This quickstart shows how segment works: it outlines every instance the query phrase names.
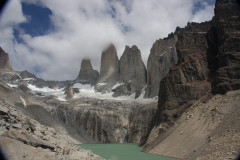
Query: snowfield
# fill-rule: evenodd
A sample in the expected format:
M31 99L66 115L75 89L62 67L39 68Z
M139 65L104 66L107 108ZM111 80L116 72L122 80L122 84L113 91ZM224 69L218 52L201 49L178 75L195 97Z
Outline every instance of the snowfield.
M135 94L133 94L129 96L125 96L113 97L113 92L111 92L103 94L100 92L96 92L94 88L94 86L87 84L84 85L79 83L75 83L73 86L73 88L78 88L80 92L75 94L74 95L73 99L77 99L82 97L86 97L100 99L104 99L120 101L132 101L142 103L146 103L157 102L158 98L159 97L149 98L143 98L145 93L144 88L141 95L136 99L135 98ZM53 95L57 97L60 101L67 101L64 88L60 88L54 89L47 87L40 88L34 85L30 84L27 85L27 86L32 92L32 93L44 96L49 96ZM117 84L113 86L113 89L123 84L119 83L117 83ZM9 86L12 87L17 87L17 85L8 83Z

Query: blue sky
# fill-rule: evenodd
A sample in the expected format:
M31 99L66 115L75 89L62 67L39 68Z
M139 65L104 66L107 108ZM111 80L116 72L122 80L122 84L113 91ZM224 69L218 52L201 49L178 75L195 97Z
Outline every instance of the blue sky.
M141 51L145 65L152 45L157 39L166 37L169 33L174 31L177 26L184 27L189 21L200 22L212 19L215 0L147 0L71 0L67 1L55 0L11 0L6 7L0 19L0 46L9 53L12 65L17 70L28 70L45 79L58 80L74 79L77 76L82 58L90 58L95 69L99 70L100 66L101 51L110 43L114 43L117 48L119 59L126 45L137 45Z

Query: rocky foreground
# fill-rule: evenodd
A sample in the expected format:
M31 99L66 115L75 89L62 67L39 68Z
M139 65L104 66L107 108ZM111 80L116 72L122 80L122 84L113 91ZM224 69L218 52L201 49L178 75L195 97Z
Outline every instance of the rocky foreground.
M8 86L1 82L1 86L0 113L0 145L2 150L7 158L13 160L33 160L31 159L40 160L46 159L53 160L59 160L63 159L70 160L76 159L87 160L101 160L102 158L94 154L90 151L84 150L74 144L79 143L68 136L66 132L62 131L58 131L53 128L41 124L37 121L24 114L20 111L16 109L16 105L24 107L24 101L21 103L17 103L17 96L14 104L12 103L11 98L9 99L4 96L14 97L13 91Z

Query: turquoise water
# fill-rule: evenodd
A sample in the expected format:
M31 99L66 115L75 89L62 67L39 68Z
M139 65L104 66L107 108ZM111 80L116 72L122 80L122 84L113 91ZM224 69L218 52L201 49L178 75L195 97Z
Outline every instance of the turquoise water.
M107 160L176 160L178 159L166 157L154 155L142 152L141 153L142 148L135 144L127 143L123 144L80 144L80 146L84 149L90 150L94 153L102 157Z

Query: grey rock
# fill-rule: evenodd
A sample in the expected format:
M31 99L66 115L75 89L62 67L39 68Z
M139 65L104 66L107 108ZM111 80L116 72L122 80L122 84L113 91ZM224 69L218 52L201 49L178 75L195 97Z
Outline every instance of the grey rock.
M94 85L97 81L99 77L99 75L98 71L94 70L93 71L92 65L90 59L83 59L81 63L81 66L79 74L76 80L80 81L80 83L85 84L90 84Z
M177 36L171 36L165 39L160 39L155 42L152 47L150 53L147 64L147 85L145 97L154 97L158 95L160 82L166 75L169 72L170 68L178 62L177 52L176 48Z
M37 79L37 77L33 74L26 70L18 72L22 79L30 78Z
M123 83L118 86L117 87L112 89L112 92L114 92L112 96L115 97L124 96L128 96L132 94L131 86L131 82L127 82L129 83Z
M14 128L22 128L22 124L20 123L17 123L10 125Z
M147 73L146 68L143 62L141 57L141 53L139 49L135 45L130 48L129 46L125 46L125 50L123 54L120 59L120 74L119 81L128 84L126 83L132 82L129 84L131 84L130 88L131 88L130 92L133 93L141 93L141 90L145 87L147 79L146 74Z
M116 49L114 45L112 44L110 44L107 48L103 50L101 58L101 63L100 72L99 83L116 83L119 77L119 60L118 58Z
M28 144L35 147L40 147L45 149L49 149L53 151L54 150L54 146L48 143L41 140L35 138L28 134L26 130L26 132L22 132L22 133L17 130L13 129L11 129L9 130L3 134L1 135L4 136L18 140L26 144Z
M67 100L68 99L74 98L73 97L75 93L79 93L80 92L78 88L73 88L72 87L68 88L65 92Z

